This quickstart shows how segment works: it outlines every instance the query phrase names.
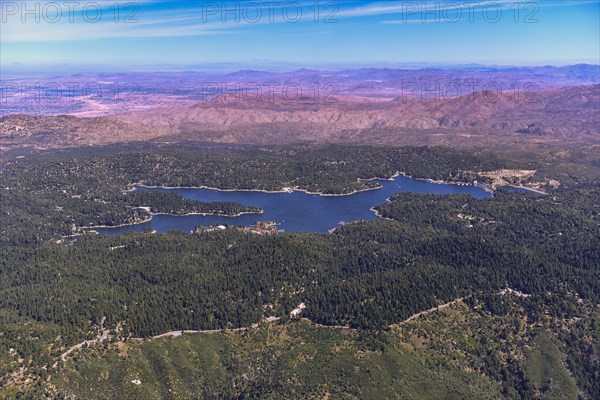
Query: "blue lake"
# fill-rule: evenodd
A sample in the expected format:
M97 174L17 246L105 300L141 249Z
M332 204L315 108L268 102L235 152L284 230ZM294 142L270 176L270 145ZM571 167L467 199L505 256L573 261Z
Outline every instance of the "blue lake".
M209 189L197 189L179 188L175 189L136 187L136 190L149 190L170 191L178 193L184 198L207 202L227 201L249 206L259 206L264 210L264 214L248 214L235 217L194 215L184 216L156 215L148 222L140 224L121 227L96 229L102 234L114 236L129 232L142 232L146 230L153 230L162 233L172 230L177 230L190 233L197 225L226 224L240 226L254 225L256 221L273 221L278 224L278 228L287 232L327 232L343 223L358 220L370 220L378 218L371 209L375 206L383 203L397 192L429 193L441 195L448 194L468 194L478 199L491 198L492 194L482 188L468 185L442 184L419 180L403 176L399 176L392 180L383 180L377 181L383 186L379 189L361 192L346 196L320 196L297 191L288 193L270 193L251 191L221 191Z

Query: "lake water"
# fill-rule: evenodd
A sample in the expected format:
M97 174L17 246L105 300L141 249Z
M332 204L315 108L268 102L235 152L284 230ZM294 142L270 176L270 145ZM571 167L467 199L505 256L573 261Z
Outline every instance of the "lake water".
M151 221L141 224L120 227L96 229L102 234L114 236L129 232L142 232L146 230L153 230L162 233L172 230L190 232L198 225L207 226L217 224L241 225L246 226L254 225L256 221L273 221L278 224L278 228L287 232L327 232L343 223L358 220L370 220L378 218L370 208L385 202L397 192L429 193L441 195L448 194L468 194L478 199L491 198L492 194L479 187L464 185L433 183L398 175L394 180L380 180L382 188L375 190L366 191L347 196L323 196L308 194L302 192L280 193L272 193L245 191L236 191L228 192L209 189L192 189L182 188L172 189L136 187L136 190L149 190L170 191L178 193L185 198L206 202L219 202L224 201L233 202L248 206L259 206L264 210L264 214L249 214L236 217L194 215L186 216L155 215Z

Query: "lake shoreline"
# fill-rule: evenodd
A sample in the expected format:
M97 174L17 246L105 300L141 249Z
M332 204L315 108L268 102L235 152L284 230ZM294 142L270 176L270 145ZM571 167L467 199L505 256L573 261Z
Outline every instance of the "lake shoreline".
M377 218L378 217L380 219L390 221L395 221L394 219L387 217L382 216L379 211L379 210L376 209L377 206L370 208L370 212L371 210ZM387 201L389 202L389 198Z
M298 192L313 195L317 195L323 197L334 197L349 196L363 192L382 189L381 185L370 188L358 189L348 193L332 193L312 192L307 189L302 189L298 187L284 187L279 190L251 189L225 189L207 186L157 186L149 185L140 182L130 184L127 190L128 192L136 190L136 186L148 189L163 189L167 190L188 189L202 189L223 192L252 192L273 194ZM372 178L358 178L357 182L388 181L392 181L401 176L419 181L429 182L429 183L450 185L471 186L480 188L490 193L495 193L495 188L485 185L474 183L456 182L441 180L436 180L429 178L416 178L404 172L397 172L389 178L374 177ZM513 187L531 190L529 188L517 186Z
M150 217L139 222L128 223L124 224L108 226L107 225L103 225L80 227L77 229L84 230L105 229L118 228L139 225L151 222L154 216L163 216L182 217L198 215L201 216L208 216L227 217L232 218L239 217L243 215L249 215L253 214L260 215L264 213L264 209L259 212L242 212L235 214L228 214L206 213L190 213L182 214L160 213L154 213L150 212ZM145 209L149 207L137 207L140 209Z
M456 182L430 179L415 178L403 172L399 172L387 177L359 178L358 182L377 181L377 186L355 190L350 193L333 194L314 192L296 187L285 187L280 190L250 189L230 189L212 188L205 185L201 186L187 186L183 187L147 185L141 182L129 184L128 191L142 190L182 190L231 193L231 195L227 194L217 195L217 198L242 198L249 197L244 193L252 193L274 195L282 195L281 201L287 205L287 194L297 193L288 200L304 203L303 195L308 194L311 198L338 197L350 197L355 194L363 192L373 192L384 190L386 196L376 195L361 196L356 199L359 203L368 198L378 198L367 208L370 216L360 216L362 211L353 214L350 220L344 218L342 211L339 221L332 222L325 231L332 232L343 221L351 221L359 219L377 219L390 220L381 215L377 207L390 199L395 192L411 191L411 184L407 183L408 187L400 186L396 189L393 182L398 180L402 182L409 181L421 182L421 185L439 185L453 186L455 189L425 189L425 193L435 193L440 191L439 195L449 195L453 193L468 193L478 198L493 198L496 188L476 182ZM113 226L99 226L81 227L86 231L98 229L103 231L99 233L111 235L110 231L114 228L124 228L127 232L129 227L136 226L135 231L143 229L141 225L150 223L155 216L176 217L188 217L199 216L199 220L204 221L203 217L223 217L220 222L227 225L226 219L239 217L256 214L255 221L260 219L259 215L266 214L261 219L270 218L274 221L273 216L273 211L266 210L264 204L260 212L248 211L228 215L211 212L197 212L181 214L168 213L151 213L151 207L135 207L148 213L149 217L141 221ZM300 231L311 231L320 232L324 229L321 220L314 221L318 229L313 226L307 226L305 222L298 222L302 227ZM252 217L243 218L245 226L250 224ZM187 224L173 219L172 225ZM209 221L219 221L219 219L208 218ZM242 201L234 200L234 202L245 203ZM198 194L199 198L203 198L202 194ZM285 217L280 216L277 218L283 218L285 223ZM185 231L191 229L186 226ZM523 191L529 189L523 187ZM384 200L380 197L388 197ZM337 215L337 211L331 211Z
M292 193L296 192L303 193L310 195L317 195L323 197L334 197L349 196L363 192L381 189L381 186L356 190L349 193L332 194L317 192L312 192L307 189L301 189L298 187L285 187L280 190L249 189L224 189L206 186L179 186L175 187L169 186L154 186L137 183L133 183L131 188L126 191L135 191L137 186L138 187L149 189L163 189L167 190L188 189L200 189L223 192L251 192L273 194ZM394 180L392 179L386 179L374 178L367 181L378 180Z

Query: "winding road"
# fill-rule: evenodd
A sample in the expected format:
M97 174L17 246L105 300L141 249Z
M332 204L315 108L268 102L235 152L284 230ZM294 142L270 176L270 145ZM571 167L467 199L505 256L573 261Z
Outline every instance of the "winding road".
M163 333L146 339L140 338L131 338L138 341L159 339L169 337L178 337L184 334L215 334L225 332L241 332L256 328L260 325L256 323L250 326L230 329L196 330L180 330ZM87 340L71 347L61 355L61 360L66 361L67 356L76 350L82 348L86 345L90 345L102 342L108 338L110 330L102 328L107 317L103 317L100 326L101 331L96 339ZM410 322L424 315L434 312L442 310L462 301L464 298L459 298L450 302L436 306L430 309L419 312L413 315L401 322L396 324L390 326L400 326ZM307 318L301 318L301 320L317 327L331 329L354 329L347 326L332 326L316 323ZM275 322L280 320L280 318L273 318L263 322L270 323Z

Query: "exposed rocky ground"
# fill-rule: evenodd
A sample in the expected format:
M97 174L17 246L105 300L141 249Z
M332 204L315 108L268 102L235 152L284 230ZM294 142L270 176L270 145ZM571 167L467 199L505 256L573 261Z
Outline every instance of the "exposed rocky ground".
M79 118L71 116L47 116L13 115L0 118L0 143L2 150L26 147L39 149L72 147L148 141L181 142L187 141L248 144L280 144L304 142L347 142L380 143L399 145L438 145L466 147L472 146L491 147L539 144L580 145L599 144L600 127L600 84L574 87L545 89L528 94L522 91L494 92L488 91L447 99L409 99L402 97L384 101L353 97L338 97L330 104L316 104L310 99L287 100L280 97L251 101L224 96L189 107L166 107L93 118Z

